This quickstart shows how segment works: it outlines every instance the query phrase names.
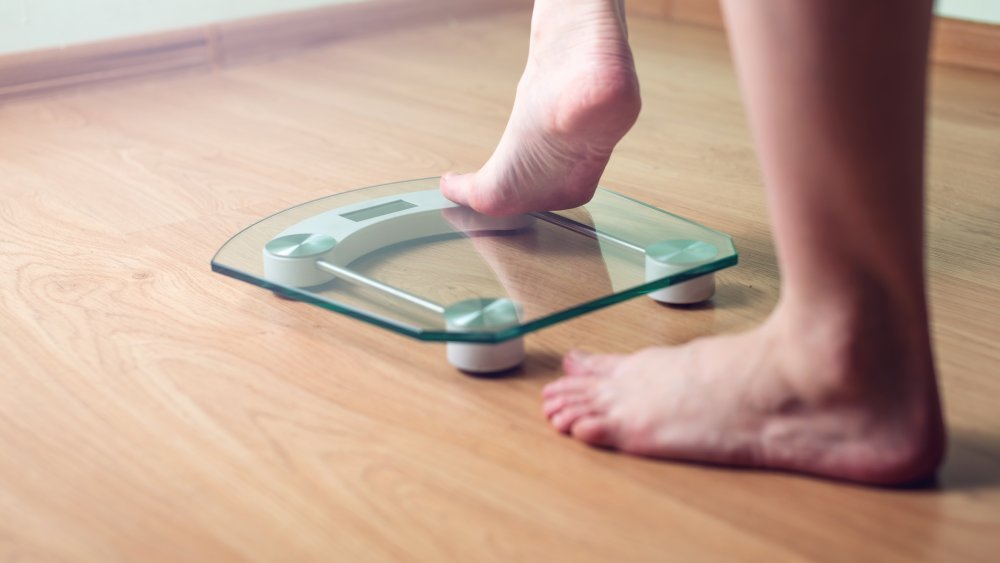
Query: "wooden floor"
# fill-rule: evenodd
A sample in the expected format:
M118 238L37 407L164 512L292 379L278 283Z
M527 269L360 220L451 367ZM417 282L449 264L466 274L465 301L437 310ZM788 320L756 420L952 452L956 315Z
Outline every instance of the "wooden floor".
M354 187L473 168L488 155L504 124L526 51L527 12L355 39L280 61L8 104L0 115L0 561L776 561L995 561L1000 547L1000 167L1000 76L946 68L934 70L930 157L929 248L934 329L952 445L937 487L920 490L873 489L767 472L727 470L637 459L585 447L550 430L540 414L539 389L559 374L558 357L571 346L619 351L750 327L765 317L777 298L776 265L756 166L723 36L715 31L636 19L631 25L645 98L644 112L605 173L604 185L731 233L742 253L740 267L724 272L713 308L669 312L640 298L532 335L525 370L504 380L463 377L446 364L441 345L421 343L302 304L276 299L265 291L210 272L209 259L228 237L260 217L292 204Z

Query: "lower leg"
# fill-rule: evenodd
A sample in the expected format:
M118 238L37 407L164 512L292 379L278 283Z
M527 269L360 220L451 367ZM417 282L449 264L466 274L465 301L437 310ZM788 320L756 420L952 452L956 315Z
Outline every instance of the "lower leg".
M930 1L726 0L727 22L766 182L784 285L779 306L764 325L745 334L699 340L682 347L651 349L626 357L568 355L565 365L568 376L546 388L545 410L555 426L582 439L644 455L780 468L872 483L895 483L925 476L939 464L943 449L943 432L928 331L923 265L923 151L926 54L930 13Z
M816 346L833 355L829 361L850 361L840 371L850 377L894 379L890 386L905 387L936 405L925 294L923 247L923 192L926 65L931 9L930 0L845 1L837 2L790 0L724 0L734 53L766 182L782 276L782 299L778 312L799 335L803 327L821 325ZM929 415L928 425L939 423L936 407Z

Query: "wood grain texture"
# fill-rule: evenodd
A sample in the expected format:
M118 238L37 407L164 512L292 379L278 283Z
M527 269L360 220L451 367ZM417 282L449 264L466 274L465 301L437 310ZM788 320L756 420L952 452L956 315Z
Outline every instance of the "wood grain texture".
M1000 72L1000 25L981 23L950 18L938 18L935 23L934 40L932 55L934 60L943 63L996 72Z
M401 26L480 15L530 6L530 0L370 0L359 2L269 15L181 30L158 33L81 45L0 56L0 101L140 78L155 74L202 71L242 62L275 58L361 34L382 32ZM937 17L932 58L939 63L1000 72L1000 26ZM630 14L641 16L663 18L673 21L719 28L724 25L718 0L632 0L626 5Z
M1000 25L982 23L937 16L934 23L934 41L931 53L932 60L938 63L996 72L1000 72ZM626 3L629 13L639 16L659 17L678 22L707 26L722 29L724 22L719 0L634 0Z
M0 55L0 100L75 88L88 84L103 83L151 75L211 68L213 60L212 43L209 30L197 28L146 35L64 48L55 48L29 52Z
M719 0L671 0L673 5L671 15L672 19L679 22L713 26L721 26L723 22L721 7Z
M220 38L220 58L229 63L250 59L269 58L317 46L332 40L383 31L397 27L451 19L530 6L531 0L368 0L363 2L337 5L307 11L277 14L223 23L216 25Z
M674 0L630 0L626 5L626 9L629 14L636 15L658 17L671 17L673 9Z
M701 25L717 28L722 28L724 24L719 0L631 0L626 3L626 9L629 14L641 16L661 17L673 21L683 23Z
M934 331L951 439L950 455L935 488L905 491L870 489L775 473L727 470L637 459L582 446L551 431L539 413L541 386L559 375L559 356L571 347L621 351L750 327L764 319L778 295L776 266L756 164L721 32L640 18L630 25L645 101L642 117L615 154L603 184L734 235L742 265L719 275L720 289L711 307L672 311L640 298L529 336L529 361L515 376L490 381L461 376L445 363L442 346L406 339L209 272L209 258L231 235L266 214L346 188L474 168L488 156L504 125L526 52L527 11L349 39L281 60L0 106L0 531L0 561L831 561L992 561L1000 547L1000 382L1000 275L998 173L1000 77L960 69L936 68L933 82L928 229Z
M216 23L185 29L29 52L0 55L0 100L36 95L106 83L140 78L154 74L203 71L234 63L278 57L356 35L381 32L398 26L445 20L530 6L530 0L367 0Z

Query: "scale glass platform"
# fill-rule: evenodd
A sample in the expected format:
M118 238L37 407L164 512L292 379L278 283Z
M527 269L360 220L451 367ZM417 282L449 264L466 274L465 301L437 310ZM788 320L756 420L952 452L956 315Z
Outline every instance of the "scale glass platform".
M265 288L285 297L303 301L421 340L447 342L448 361L465 372L480 373L503 371L519 365L524 359L524 334L642 294L667 304L693 304L710 299L715 287L713 272L737 264L737 254L730 236L600 187L588 204L574 209L503 217L486 216L447 200L438 192L439 178L426 178L358 189L325 197L281 211L243 230L227 242L212 259L212 270Z

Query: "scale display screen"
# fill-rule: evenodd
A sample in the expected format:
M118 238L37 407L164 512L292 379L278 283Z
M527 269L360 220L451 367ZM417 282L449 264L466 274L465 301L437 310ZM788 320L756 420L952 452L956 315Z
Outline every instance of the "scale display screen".
M340 216L355 222L360 222L374 218L417 207L417 205L401 199L342 214Z

